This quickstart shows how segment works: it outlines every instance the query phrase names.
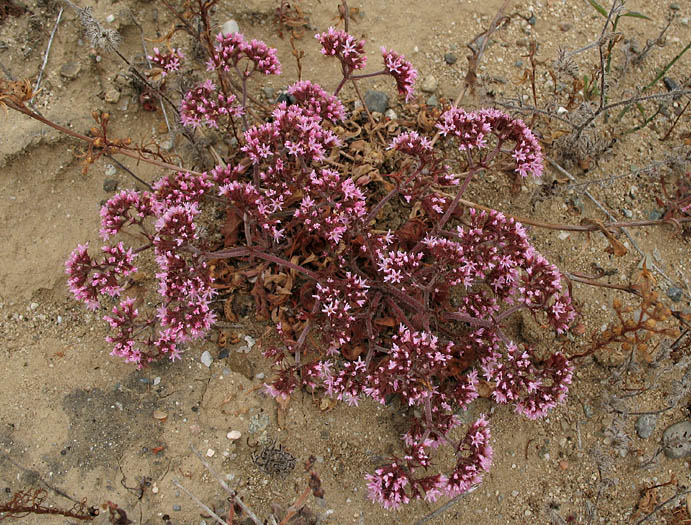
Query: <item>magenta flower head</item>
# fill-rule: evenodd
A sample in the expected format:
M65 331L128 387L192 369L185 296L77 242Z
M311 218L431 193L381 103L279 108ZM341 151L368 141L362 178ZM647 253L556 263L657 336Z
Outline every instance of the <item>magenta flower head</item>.
M296 98L296 103L311 114L317 116L321 119L328 119L334 122L343 121L346 117L346 112L344 106L337 97L329 94L319 85L308 81L299 81L288 88L288 93Z
M364 53L364 40L357 41L355 37L341 30L330 27L328 31L315 35L315 38L319 41L322 46L321 53L327 56L336 56L345 66L351 70L363 69L366 64L367 58Z
M219 120L222 116L227 115L231 117L238 117L243 114L243 110L241 106L236 105L237 98L232 94L225 95L217 92L216 87L211 80L207 80L196 87L187 92L181 103L180 112L180 119L183 125L195 128L201 125L213 128L219 128Z
M404 56L398 54L393 51L387 51L385 47L382 47L381 50L385 65L386 72L395 78L397 86L398 92L406 97L407 102L414 96L413 86L418 76L418 72Z
M154 48L154 54L147 57L151 62L162 69L162 76L164 77L169 73L179 71L184 55L179 49L173 49L162 54L158 48Z
M270 74L281 75L281 67L276 54L277 50L269 47L263 42L258 40L246 41L241 33L219 33L216 38L217 42L212 56L207 63L207 70L211 71L216 70L229 71L234 69L247 78L255 71L268 75ZM253 68L245 67L245 71L240 71L240 61L244 58L253 63Z

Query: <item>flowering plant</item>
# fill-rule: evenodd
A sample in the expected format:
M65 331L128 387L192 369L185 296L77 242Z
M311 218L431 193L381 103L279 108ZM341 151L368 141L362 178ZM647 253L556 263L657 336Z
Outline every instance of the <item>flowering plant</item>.
M248 123L248 77L281 73L275 50L235 33L217 35L207 66L216 75L193 88L181 99L180 122L192 129L203 126L234 134L240 139L236 155L208 172L178 171L161 178L149 191L121 191L103 205L101 235L107 243L100 258L92 258L86 245L78 246L65 265L74 296L95 310L103 297L123 296L126 278L136 272L135 259L150 249L157 265L159 305L148 312L140 312L134 297L124 297L104 318L112 328L113 353L141 367L164 355L177 360L186 344L206 333L217 320L211 302L217 293L218 269L228 259L258 277L253 289L259 311L267 310L267 292L262 288L265 276L286 271L294 282L272 317L283 344L265 349L277 372L265 392L285 401L298 388L317 389L355 406L365 396L383 404L396 395L410 410L409 427L403 438L406 452L366 477L371 498L392 510L418 497L431 501L465 492L480 482L492 463L488 418L480 415L459 440L452 430L461 424L458 414L477 398L480 380L489 383L495 403L513 403L517 412L536 419L564 400L571 377L571 365L559 352L539 361L531 348L517 346L506 334L506 322L521 309L542 318L558 332L564 332L575 314L568 292L562 286L560 272L533 248L522 225L495 210L462 210L461 198L471 181L500 162L510 162L517 177L541 176L543 155L535 135L522 122L494 109L467 112L454 106L440 115L434 139L408 129L387 144L392 167L383 184L350 176L331 156L345 143L336 126L348 117L336 95L346 83L381 74L393 76L399 93L411 99L417 72L404 57L382 47L383 71L356 75L366 64L364 44L345 31L332 29L317 36L325 56L338 59L344 77L332 95L315 83L301 80L287 89L292 101L277 103L266 122ZM432 448L452 445L457 460L448 474L430 473ZM381 211L392 205L419 210L418 216L398 227L388 227ZM454 174L434 145L439 138L455 143L464 168ZM182 52L156 53L150 58L169 75L181 68ZM207 218L201 228L204 209L219 207L226 220L218 229L222 242L213 241ZM143 242L135 248L111 240L127 229Z

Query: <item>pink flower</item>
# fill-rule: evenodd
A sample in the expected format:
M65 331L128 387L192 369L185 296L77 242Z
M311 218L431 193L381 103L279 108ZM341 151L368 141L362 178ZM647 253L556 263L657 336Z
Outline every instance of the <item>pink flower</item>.
M308 113L317 116L321 119L328 119L335 122L345 120L346 116L346 111L339 99L323 90L320 85L307 81L300 81L288 87L288 93L296 98L296 103L305 109Z
M322 46L321 53L327 56L336 56L350 71L364 68L366 64L367 59L364 53L364 40L356 41L355 37L341 30L330 27L327 32L321 33L314 36Z
M237 105L236 106L237 98L232 94L225 95L216 91L216 87L211 80L207 80L185 94L180 107L180 118L183 125L195 128L201 125L213 128L218 128L220 119L224 116L235 117L240 117L244 112L243 108Z
M158 48L154 48L154 54L147 57L151 62L162 69L162 76L164 77L169 73L176 71L179 71L181 63L184 58L183 53L178 49L172 49L162 54Z
M399 93L406 96L406 101L408 101L414 96L413 86L418 75L417 71L410 62L406 60L404 56L398 54L393 51L388 51L383 46L381 50L385 65L385 69L387 73L394 77L397 87Z

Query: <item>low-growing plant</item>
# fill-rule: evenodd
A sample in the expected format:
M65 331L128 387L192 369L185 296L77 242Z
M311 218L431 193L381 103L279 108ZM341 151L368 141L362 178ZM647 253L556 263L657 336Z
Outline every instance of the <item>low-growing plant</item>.
M186 92L178 108L180 122L192 131L202 128L237 137L237 150L209 171L172 169L148 190L122 190L101 208L101 255L90 254L88 244L78 246L65 265L73 295L95 311L120 296L121 300L103 317L111 327L112 354L142 367L164 356L176 361L189 343L204 336L218 319L213 305L221 270L256 276L252 290L259 312L268 312L267 303L280 306L270 314L282 342L263 351L274 364L276 375L265 387L266 392L283 403L299 388L317 390L352 405L368 397L383 404L396 395L409 409L409 426L403 437L405 452L366 477L371 499L392 510L414 499L435 500L442 495L459 495L481 482L493 461L488 418L481 414L459 438L453 430L461 424L459 414L477 398L479 381L488 382L494 402L513 404L517 412L535 420L565 400L573 369L564 355L522 346L512 341L507 328L512 318L522 310L542 319L556 332L563 333L576 314L559 270L535 250L521 224L495 210L464 210L459 202L470 184L489 170L507 171L518 180L542 175L543 159L539 140L523 122L493 108L468 111L450 106L438 119L434 138L408 128L386 145L386 161L380 178L357 177L336 160L345 143L343 124L349 112L336 95L345 86L376 75L391 75L400 94L410 100L417 73L411 63L394 51L381 48L383 70L370 74L357 73L366 65L365 42L334 27L317 35L323 55L337 59L343 76L333 95L312 81L297 81L263 121L255 115L248 80L281 73L275 49L237 33L219 34L212 41L207 25L197 36L207 43L209 77ZM104 154L124 153L171 169L162 155L107 137L107 115L96 115L99 125L88 140L90 162ZM127 295L127 281L146 252L152 253L156 268L158 302L152 308ZM183 67L184 55L177 49L155 49L150 59L160 69L160 82ZM452 447L457 461L448 473L432 471L431 451L442 444ZM292 283L278 299L269 297L263 285L266 275L288 274ZM31 115L25 104L32 92L14 94L4 91L4 104ZM455 171L439 143L453 144L459 152ZM211 2L198 1L197 13L206 25ZM401 223L388 220L386 210L415 217Z

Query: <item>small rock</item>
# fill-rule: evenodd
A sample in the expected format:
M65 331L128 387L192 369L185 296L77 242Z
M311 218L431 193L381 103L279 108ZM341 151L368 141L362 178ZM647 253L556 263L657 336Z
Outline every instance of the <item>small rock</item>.
M248 335L245 335L244 338L245 342L246 340L248 351L249 351L253 348L256 343L256 340L252 337Z
M680 302L683 297L683 290L677 287L673 286L669 288L668 288L666 294L667 292L668 297L674 302Z
M159 384L160 384L161 379L160 376L156 376L153 381L153 385L155 386Z
M110 164L107 164L105 168L105 176L108 177L113 177L117 173L117 169L114 165Z
M676 11L680 10L680 5L676 3L671 3L669 7L670 7L671 10L675 10Z
M568 113L568 109L562 106L559 106L557 110L557 114L562 115Z
M633 216L633 212L629 210L624 208L622 211L623 215L627 218L632 218Z
M586 404L584 404L583 407L584 414L587 419L590 419L593 415L593 409L590 405Z
M225 35L235 33L239 33L239 26L237 22L233 19L226 21L223 25L220 32Z
M116 191L117 189L118 182L117 180L108 178L104 180L103 185L103 190L106 192L111 193Z
M558 236L559 240L565 240L569 238L570 234L569 232L563 231Z
M681 88L677 82L673 79L669 77L663 77L663 82L665 86L665 88L669 91L675 91L681 89Z
M241 431L234 430L229 432L228 432L226 436L228 440L234 441L240 439L241 435Z
M163 150L166 151L171 151L174 147L174 141L171 139L167 139L163 141L162 141L160 145Z
M521 60L517 60L514 62L514 66L518 68L521 68L523 65L523 61Z
M30 303L30 310L34 311L35 310L39 307L39 304L35 302L31 302L33 303Z
M653 414L647 414L639 416L635 423L635 429L638 435L642 439L648 439L652 434L655 428L657 420L657 415Z
M115 104L119 102L120 98L120 91L114 88L109 88L106 92L104 97L106 102L111 104Z
M532 25L533 27L536 23L537 19L535 15L532 15L528 20L528 24Z
M174 504L172 507L173 511L179 511L181 510L181 506L177 504Z
M220 350L218 357L220 359L224 359L228 357L229 355L229 350L228 348L224 348Z
M157 410L154 410L153 415L154 419L156 419L160 421L164 421L167 419L168 415L167 413L159 409L155 409Z
M424 92L429 93L433 93L437 90L438 86L438 82L435 77L430 75L426 77L421 84L420 89Z
M648 220L659 220L663 217L663 213L658 210L651 210L648 214Z
M687 17L685 17L680 19L680 23L684 26L689 26L690 22L690 19ZM690 513L691 515L691 512Z
M573 27L571 24L567 23L563 23L559 25L560 30L563 32L567 32Z
M204 351L202 355L201 356L201 363L207 367L210 367L213 361L213 359L209 351Z
M691 421L687 420L669 426L663 433L662 442L664 448L664 452L667 457L671 459L677 459L691 456Z
M365 95L365 103L367 108L370 112L374 112L385 113L389 106L389 98L385 93L378 91L372 90L368 90Z
M79 62L71 61L64 64L60 69L60 74L65 78L71 80L75 79L79 74L81 70L81 66Z
M112 14L108 14L105 19L107 23L112 24L115 20L115 16Z
M433 95L429 97L426 102L426 105L433 107L437 107L439 106L439 102L437 97L435 96L437 95Z
M264 95L266 99L273 102L275 99L275 89L272 87L268 86L264 86L262 89Z
M457 57L455 54L451 53L445 53L444 58L445 62L449 65L454 65L457 61Z
M384 113L385 117L386 117L391 120L396 120L398 117L397 113L392 109L389 109Z
M206 453L206 456L209 457L209 458L214 456L215 455L215 451L213 449L209 448Z

